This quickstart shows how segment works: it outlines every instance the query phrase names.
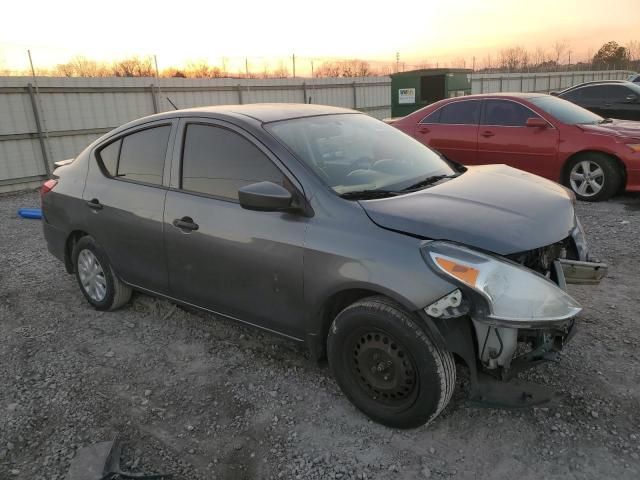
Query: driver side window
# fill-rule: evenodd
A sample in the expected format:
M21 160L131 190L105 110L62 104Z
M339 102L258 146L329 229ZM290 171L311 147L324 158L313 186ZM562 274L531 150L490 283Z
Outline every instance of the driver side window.
M518 103L508 100L485 100L485 107L484 116L482 124L492 126L499 126L522 127L526 126L527 118L542 118L534 112L528 108Z
M226 199L237 201L239 188L252 183L268 181L284 186L284 176L268 157L247 139L227 128L201 124L189 124L186 129L182 160L181 186L183 190L210 195Z

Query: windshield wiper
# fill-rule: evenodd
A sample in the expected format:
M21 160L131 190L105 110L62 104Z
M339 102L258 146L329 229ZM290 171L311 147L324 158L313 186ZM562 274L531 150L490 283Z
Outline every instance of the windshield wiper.
M433 184L441 180L449 178L454 178L458 176L458 174L453 174L449 175L436 175L430 176L414 184L402 189L402 191L408 191L428 186Z
M368 199L383 198L391 196L395 196L399 194L399 192L391 190L371 189L366 190L361 190L351 191L340 194L340 197L347 199Z
M598 123L602 124L609 123L613 123L613 119L609 118L604 118Z

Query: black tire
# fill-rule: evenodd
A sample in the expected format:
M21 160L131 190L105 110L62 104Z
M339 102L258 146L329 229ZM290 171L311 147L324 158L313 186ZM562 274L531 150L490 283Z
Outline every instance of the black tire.
M595 152L588 152L578 155L567 164L565 183L575 194L579 200L595 202L609 199L619 191L622 185L623 179L623 173L620 167L615 160L606 154ZM572 175L576 169L576 175L582 175L584 171L583 164L587 165L584 161L593 166L592 171L594 171L595 165L602 171L601 182L602 184L599 191L595 192L593 187L587 185L585 191L581 192L578 187L582 185L579 178L572 181ZM599 182L594 177L594 182Z
M92 306L98 310L114 310L124 305L130 300L132 292L131 288L122 282L115 273L106 255L102 249L92 236L84 236L73 246L72 258L75 275L80 289L87 300ZM82 252L83 257L88 255L82 251L88 251L95 257L102 271L101 281L104 285L104 295L92 295L85 286L81 277L79 262L79 258Z
M430 422L437 417L450 401L455 385L456 373L454 359L450 352L438 348L425 329L421 328L415 317L389 298L376 296L363 299L351 305L338 314L331 326L327 342L327 349L329 364L336 381L346 396L355 406L372 419L386 426L397 428L413 428Z

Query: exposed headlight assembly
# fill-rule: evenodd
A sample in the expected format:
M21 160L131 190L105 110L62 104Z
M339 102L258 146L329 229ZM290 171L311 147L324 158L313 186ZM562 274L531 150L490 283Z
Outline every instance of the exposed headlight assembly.
M580 312L581 307L574 299L549 279L515 263L452 243L443 241L433 241L423 247L422 252L427 262L434 271L479 294L486 301L488 312L480 306L476 311L477 320L483 320L496 325L508 325L518 327L532 327L570 319Z

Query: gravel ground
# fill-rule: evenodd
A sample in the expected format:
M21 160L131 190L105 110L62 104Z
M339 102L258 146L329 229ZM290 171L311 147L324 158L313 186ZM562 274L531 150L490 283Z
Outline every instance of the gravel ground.
M303 349L285 340L140 294L124 309L111 313L96 312L85 302L72 276L47 252L39 222L16 217L18 207L39 205L36 192L0 197L0 479L63 479L76 450L93 442L109 440L117 432L124 444L122 464L139 472L173 472L178 479L326 478L565 479L640 479L640 329L637 324L640 283L640 196L625 196L600 204L581 204L577 207L595 254L610 264L610 273L600 286L571 288L571 292L584 306L577 333L556 364L544 365L529 376L559 389L564 400L556 407L513 411L472 408L465 404L463 373L449 408L430 426L407 431L389 429L369 421L343 397L326 368L309 361Z

